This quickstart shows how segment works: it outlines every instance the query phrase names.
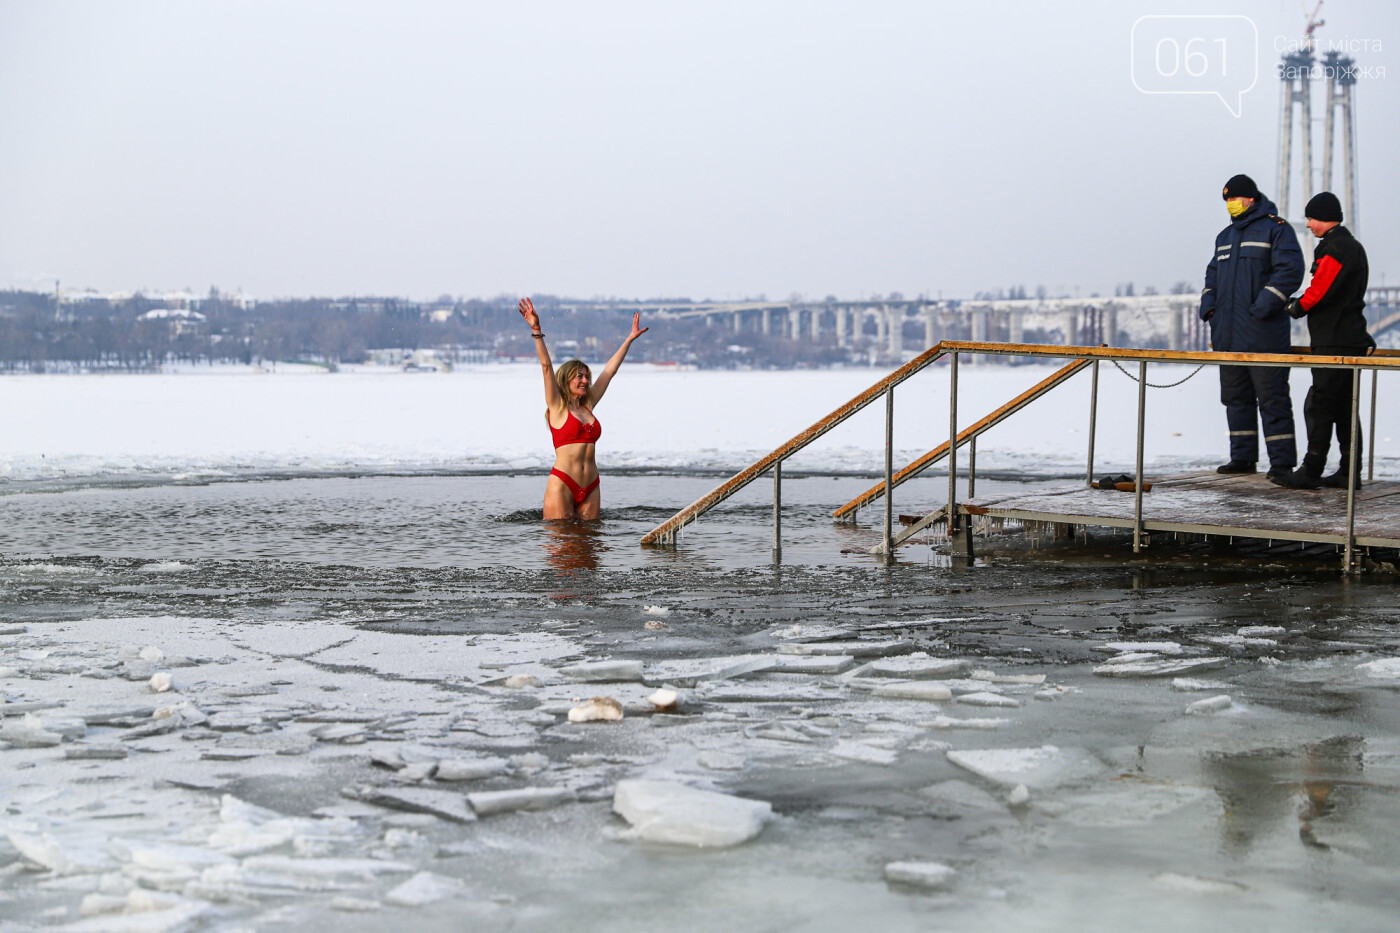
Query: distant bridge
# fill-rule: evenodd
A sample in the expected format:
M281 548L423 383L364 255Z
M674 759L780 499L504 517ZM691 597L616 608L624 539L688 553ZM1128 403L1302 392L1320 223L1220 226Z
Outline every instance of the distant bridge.
M877 361L903 360L945 339L1021 342L1032 339L1067 345L1119 344L1163 346L1173 349L1204 349L1206 329L1195 318L1198 294L1099 298L937 300L928 298L806 301L564 303L560 309L604 308L638 312L662 320L703 320L707 326L795 341L830 342L839 347L866 352Z
M888 362L906 359L944 340L958 340L1147 347L1189 351L1209 349L1209 327L1198 318L1199 294L1067 298L941 300L928 298L806 301L687 302L683 301L597 302L566 302L560 309L633 310L658 320L703 320L707 326L795 341L831 342L838 347L868 352L873 359ZM1370 288L1367 293L1367 315L1373 336L1400 327L1400 286ZM1295 343L1307 344L1305 324L1296 323Z
M1400 286L1383 286L1369 288L1366 292L1368 328L1373 337L1378 337L1386 332L1400 328Z

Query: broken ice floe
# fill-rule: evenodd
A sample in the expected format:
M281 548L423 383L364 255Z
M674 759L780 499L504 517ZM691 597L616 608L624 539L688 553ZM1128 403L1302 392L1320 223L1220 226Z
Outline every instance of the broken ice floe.
M26 713L21 719L6 721L0 729L0 739L16 747L28 748L57 746L62 742L63 736L59 732L48 730L41 718L31 713Z
M466 759L444 759L438 762L433 776L436 781L457 782L478 780L503 774L508 771L509 765L504 759L489 757Z
M1400 680L1400 658L1384 658L1358 664L1356 669L1372 678L1392 680Z
M1021 807L1026 805L1030 799L1030 792L1025 784L1019 784L1007 795L1007 803L1013 807Z
M1100 653L1121 654L1147 653L1158 655L1179 655L1187 650L1177 642L1145 642L1110 642L1094 646L1093 650Z
M107 850L106 837L95 834L67 834L56 836L46 832L36 833L10 832L7 837L11 845L27 861L48 869L57 875L88 874L110 870L115 864Z
M952 700L952 692L943 684L925 681L911 681L882 684L875 687L872 692L873 696L885 698L930 701L935 702Z
M812 656L792 655L778 655L770 657L768 672L818 675L834 675L843 673L854 666L856 659L847 655L816 655Z
M1111 659L1102 665L1093 668L1093 673L1100 676L1115 677L1162 677L1218 668L1228 663L1226 658L1210 657L1187 658L1167 660L1149 656L1145 658L1131 655Z
M966 660L931 657L922 652L897 657L885 658L867 663L857 672L857 676L892 677L907 679L925 679L954 677L971 666Z
M1096 776L1103 771L1103 764L1083 749L1073 748L1061 749L1051 744L1035 748L1016 748L949 751L945 754L949 762L991 782L1010 787L1023 783L1030 789L1045 789L1086 780Z
M125 897L108 899L116 903L105 902L103 895L93 894L84 899L80 913L86 918L60 927L67 933L165 933L184 929L210 909L210 905L201 901L137 889Z
M574 792L567 788L557 787L527 787L522 789L469 793L467 798L476 814L483 817L521 810L544 810L575 800Z
M298 839L346 839L357 833L357 826L351 819L335 816L319 819L287 817L273 811L243 801L226 793L221 799L220 814L221 824L208 836L208 846L229 855L243 857L257 854L291 843Z
M763 682L749 682L742 685L726 685L710 687L703 692L702 697L708 703L815 703L839 700L843 698L841 693L834 689L816 685Z
M768 803L695 788L672 781L634 779L619 781L614 793L613 809L631 824L633 836L646 841L703 847L725 847L739 844L757 836L771 815L771 807Z
M371 766L397 772L401 772L412 764L418 764L426 762L436 764L438 760L438 753L434 751L422 750L410 745L372 747L369 753L368 759Z
M351 723L333 723L320 726L311 730L310 734L321 741L329 743L348 744L359 744L365 742L368 734L366 728L362 725Z
M149 688L154 692L166 692L172 689L173 684L171 675L167 672L157 672L150 677L149 684Z
M838 741L830 750L830 754L836 757L857 762L885 766L893 764L897 759L897 753L893 750L875 747L871 745L852 741Z
M884 876L888 882L937 891L946 890L952 886L958 873L952 867L936 862L921 862L905 861L888 863L884 868Z
M958 695L957 703L964 705L987 707L1016 708L1020 706L1020 702L1011 697L989 692L977 692Z
M1185 709L1186 714L1196 715L1211 714L1227 710L1232 707L1232 698L1227 695L1219 695L1213 697L1205 698L1189 704Z
M631 660L608 660L585 662L567 666L559 669L560 676L577 682L637 682L643 679L643 662Z
M276 855L256 855L244 858L240 866L243 872L260 873L271 876L279 875L317 879L332 879L344 877L371 880L380 875L415 872L414 866L404 862L385 859L355 858L305 858Z
M1196 692L1229 689L1229 685L1223 682L1191 678L1178 677L1172 680L1172 689L1179 692Z
M115 760L127 758L128 753L126 747L118 745L95 745L74 745L64 749L64 758L72 760Z
M582 704L572 707L568 712L568 721L572 723L579 723L599 721L620 721L623 717L622 705L612 697L601 696L594 697Z
M457 822L472 822L478 817L462 794L451 791L417 787L367 787L347 789L346 795L354 799L384 807L414 813L423 813Z
M249 728L262 725L265 720L259 713L241 710L226 710L213 714L208 723L208 727L216 731L242 731Z
M974 670L969 677L973 679L985 681L993 684L1034 686L1043 684L1046 679L1046 674L1000 674L987 670Z
M1002 803L980 788L959 779L951 779L919 789L919 795L928 799L934 814L947 817L960 816L976 812L994 812L1002 809Z
M465 891L465 886L461 881L431 872L421 871L384 894L384 902L398 906L409 907L420 907L459 895Z
M1224 635L1202 635L1193 640L1232 649L1242 649L1250 647L1276 647L1278 643L1277 639L1258 637L1250 637L1238 634L1228 634Z
M959 729L978 730L995 730L1011 721L1003 718L959 718L944 716L939 716L925 723L928 727L941 730Z
M754 655L664 661L649 665L644 669L643 682L654 685L670 684L685 687L692 687L703 681L727 679L770 669L777 663L770 656Z
M647 605L644 610L645 614L652 616L668 616L671 610L667 607L657 605Z
M821 656L846 655L856 658L885 657L911 651L914 647L913 643L905 640L868 641L857 640L841 640L835 641L796 643L786 643L778 646L778 652L784 654Z

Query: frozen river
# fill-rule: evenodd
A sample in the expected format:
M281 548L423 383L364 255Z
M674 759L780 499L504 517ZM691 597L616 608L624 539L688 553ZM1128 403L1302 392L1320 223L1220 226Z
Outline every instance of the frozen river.
M770 401L795 430L872 380L871 373L638 373L639 398L617 391L601 409L604 521L586 529L539 522L541 442L501 400L533 390L533 369L492 376L206 375L0 380L8 438L0 510L0 930L233 930L307 927L520 930L1063 930L1390 930L1400 901L1400 641L1393 575L1340 580L1330 554L1184 547L1129 561L1120 539L1030 549L1016 538L990 542L977 566L960 568L918 543L887 568L864 553L879 535L868 525L832 526L829 511L869 485L881 425L858 425L812 455L808 474L785 481L784 563L768 560L768 483L760 483L699 523L678 550L641 550L638 537L717 482L711 473L793 432L754 399ZM1084 385L1063 407L979 451L986 492L1082 471ZM1153 437L1164 465L1217 462L1224 420L1200 377L1163 409ZM1007 369L981 375L977 415L1038 377ZM934 476L900 490L900 510L940 504L944 481ZM928 412L909 405L909 434L947 424L930 378ZM591 697L614 699L621 720L570 722ZM1100 463L1125 466L1119 430L1107 430ZM647 395L680 415L642 430Z

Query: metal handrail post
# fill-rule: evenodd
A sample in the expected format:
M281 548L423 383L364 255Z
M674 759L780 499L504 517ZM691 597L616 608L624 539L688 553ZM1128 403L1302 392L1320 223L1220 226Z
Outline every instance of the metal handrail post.
M1096 430L1096 419L1100 361L1095 360L1092 365L1090 409L1089 414L1087 467L1086 472L1086 485L1091 485L1093 480Z
M948 453L948 493L946 517L946 528L950 538L957 528L956 497L956 456L958 379L959 353L953 352L950 358L950 429Z
M1369 435L1371 439L1368 450L1368 480L1374 480L1374 459L1376 443L1376 435L1375 430L1377 398L1378 374L1380 370L1372 369L1372 380L1369 427Z
M773 521L772 544L772 555L775 562L781 558L781 501L782 461L780 460L774 464L773 473Z
M893 534L892 530L893 518L892 492L893 476L893 428L894 406L894 386L890 385L886 391L885 461L885 485L886 493L884 497L884 531L883 542L886 562L893 560Z
M1346 541L1344 555L1344 573L1354 573L1355 547L1354 522L1355 516L1355 500L1359 466L1357 462L1359 422L1360 367L1353 367L1352 392L1350 449L1346 464L1348 474L1346 524Z
M976 437L973 437L969 443L969 461L968 498L971 499L975 497L976 467Z
M1143 467L1145 424L1146 374L1146 360L1141 360L1139 364L1136 464L1134 528L1134 553L1140 553L1142 548L1142 508L1143 486Z

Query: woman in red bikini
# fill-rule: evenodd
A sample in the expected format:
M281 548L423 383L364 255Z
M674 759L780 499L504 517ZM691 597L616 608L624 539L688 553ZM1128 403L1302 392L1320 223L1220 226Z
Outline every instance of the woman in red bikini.
M547 481L543 507L543 519L597 519L600 511L599 479L595 458L595 446L602 430L592 410L601 399L634 341L649 329L639 327L639 314L635 315L631 332L594 382L588 367L576 358L566 361L555 373L532 301L527 297L520 301L519 310L531 330L543 371L547 406L546 419L552 433L556 459Z

